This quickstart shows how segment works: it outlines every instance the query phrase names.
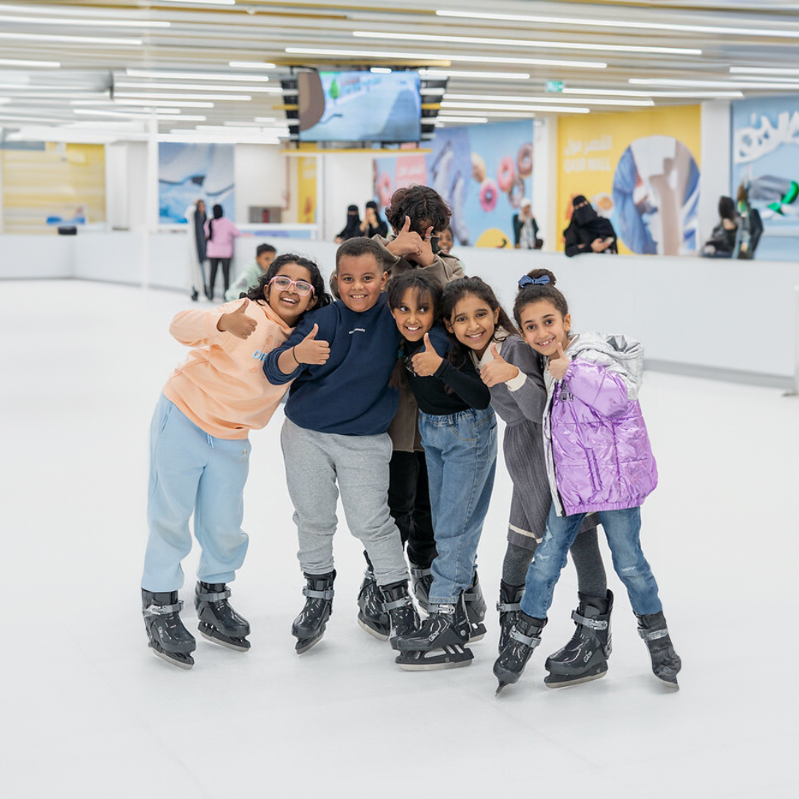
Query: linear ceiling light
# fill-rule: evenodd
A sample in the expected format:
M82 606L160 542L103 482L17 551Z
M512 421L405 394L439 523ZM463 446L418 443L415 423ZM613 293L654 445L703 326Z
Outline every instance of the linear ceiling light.
M628 99L606 99L564 98L556 96L509 96L504 94L500 97L493 95L459 94L453 94L446 92L446 100L483 100L487 101L498 100L513 102L540 102L554 104L618 105L633 106L653 106L654 102L649 99L632 100Z
M7 22L25 24L80 26L111 27L158 28L171 28L171 23L167 21L154 21L144 20L140 21L119 19L100 20L96 19L80 19L58 18L25 17L0 15L0 22Z
M443 101L441 105L442 108L462 109L492 110L523 111L534 111L564 113L590 113L590 109L583 107L536 105L524 105L500 103L472 103Z
M776 76L783 75L792 75L799 76L799 69L783 67L752 67L744 66L740 67L732 66L729 73L736 74L740 74L742 77L746 74L761 75L772 75Z
M124 88L142 88L155 90L168 89L178 89L208 91L228 91L239 92L244 91L254 93L283 94L282 89L278 87L271 87L251 86L243 85L239 86L233 85L198 84L184 83L166 83L162 82L152 83L121 80L114 83L115 87Z
M113 96L125 99L175 100L190 100L194 99L201 100L236 101L249 101L252 99L249 95L203 94L182 94L160 93L138 92L115 92Z
M233 61L229 62L229 66L234 68L251 69L275 69L277 64L262 62Z
M518 15L438 10L435 15L449 18L487 19L514 22L529 22L598 27L636 29L657 31L664 30L703 33L712 33L736 35L763 36L786 38L799 38L799 31L788 31L777 29L768 29L754 28L750 26L742 27L653 22L638 22L618 20L604 20L592 18L561 17L538 15Z
M0 66L16 66L34 68L60 68L61 63L57 61L47 61L18 59L10 59L0 58Z
M582 88L564 88L561 93L568 94L580 94L604 96L644 97L667 98L683 97L690 98L740 98L744 96L742 92L738 91L686 91L682 92L606 89Z
M607 64L602 62L512 57L477 56L465 54L438 54L409 52L392 52L375 50L330 49L321 48L287 47L284 52L293 54L328 55L354 57L383 58L394 60L461 62L471 62L478 63L568 67L594 69L607 69Z
M112 37L99 37L45 34L12 33L4 31L0 33L0 38L14 40L43 41L56 42L66 44L95 44L100 45L111 44L117 46L139 47L144 43L141 39L136 39Z
M578 42L567 42L458 36L360 31L354 31L352 35L359 38L376 39L391 39L429 41L444 43L484 44L515 47L526 47L552 49L567 49L609 52L632 52L701 55L702 49L652 46L628 45L594 44Z
M460 124L464 123L471 124L482 124L488 122L488 117L451 116L445 116L439 115L435 118L436 122L451 123L456 123Z
M164 114L160 111L155 114L150 114L131 112L93 110L89 109L74 109L74 113L78 115L97 116L106 116L130 119L152 119L152 118L169 121L173 123L177 121L192 121L199 122L206 121L207 117L200 115L190 115L180 116L172 114Z
M680 79L656 78L647 78L639 79L633 78L628 80L629 84L638 85L695 87L737 89L783 89L787 86L783 83L767 82L747 82L687 80Z
M198 71L196 72L175 72L160 70L147 70L143 69L127 68L125 71L128 77L159 79L192 80L209 80L232 81L255 82L267 82L271 79L267 76L257 75L239 75L232 73L211 73Z
M102 100L72 100L70 104L84 106L102 106L111 107L118 106L157 107L161 111L163 107L170 107L175 109L186 108L214 108L214 103L205 101L201 102L178 102L143 100L109 99Z
M528 73L481 72L450 70L424 69L419 71L420 76L425 77L457 77L477 79L495 80L527 80L531 77Z

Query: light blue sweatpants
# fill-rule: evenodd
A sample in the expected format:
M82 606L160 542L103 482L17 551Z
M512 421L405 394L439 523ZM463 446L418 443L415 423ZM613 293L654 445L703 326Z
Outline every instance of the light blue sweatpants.
M174 591L183 586L182 559L190 552L192 544L189 521L194 511L194 533L202 549L197 579L211 583L231 582L244 560L248 546L248 536L241 528L243 516L243 491L248 474L251 445L248 439L227 440L211 436L192 423L175 405L162 395L156 407L151 426L151 453L148 507L149 538L146 551L142 588L154 592Z

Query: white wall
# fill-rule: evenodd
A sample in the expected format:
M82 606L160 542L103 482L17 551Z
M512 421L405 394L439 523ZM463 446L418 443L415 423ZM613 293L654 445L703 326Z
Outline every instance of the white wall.
M320 204L324 205L324 218L321 234L323 239L332 241L338 232L345 226L347 207L350 203L357 205L362 219L365 203L373 197L373 162L375 155L366 151L355 153L333 153L323 155L320 159L320 168L316 174L322 173Z
M234 170L236 205L235 222L243 224L249 222L248 212L249 206L286 207L288 200L288 189L290 185L288 178L291 159L281 155L281 147L277 145L236 144L234 154Z
M719 222L718 201L721 195L729 196L731 179L731 133L730 102L718 100L701 103L701 139L700 168L701 172L699 217L700 221L699 247L708 239L713 228Z
M533 210L546 251L555 251L558 238L557 223L558 132L557 118L551 117L535 121L533 128L533 163L532 188Z

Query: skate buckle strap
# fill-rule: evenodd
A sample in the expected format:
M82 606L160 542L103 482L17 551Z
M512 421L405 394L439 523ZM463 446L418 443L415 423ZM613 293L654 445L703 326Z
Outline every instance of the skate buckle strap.
M198 592L197 595L200 600L213 603L222 601L230 597L232 592L228 589L221 592Z
M520 642L528 646L532 649L538 646L542 642L539 636L526 636L514 628L510 634L510 638Z
M496 606L496 610L501 613L506 612L512 612L521 610L520 602L514 603L509 603L497 602Z
M384 611L388 612L395 609L402 607L412 607L413 603L410 596L406 596L390 602L384 602L383 607Z
M418 577L424 577L433 573L430 568L423 569L419 567L411 566L410 570L412 575Z
M308 598L316 598L328 600L332 600L334 596L334 589L330 588L322 591L314 590L307 587L302 588L302 594Z
M577 611L573 611L571 617L576 623L594 630L606 630L609 624L607 620L599 620L585 617L577 613Z
M180 612L184 604L182 600L181 600L176 603L169 605L161 605L151 604L143 610L144 616L158 616L167 615Z
M654 641L665 637L669 635L668 629L666 628L650 631L639 627L638 632L640 637L646 641Z

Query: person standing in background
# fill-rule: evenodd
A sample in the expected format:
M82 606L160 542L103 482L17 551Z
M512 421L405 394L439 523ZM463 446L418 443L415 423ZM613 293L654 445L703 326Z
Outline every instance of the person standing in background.
M197 301L200 289L207 295L203 263L206 259L206 242L205 227L206 217L205 204L202 199L198 199L195 203L188 207L185 214L188 226L189 258L189 269L192 301Z
M230 265L233 254L233 238L241 235L240 231L232 221L224 217L222 205L216 204L213 208L213 219L208 220L205 225L205 229L207 245L207 255L210 261L210 276L207 291L207 298L213 302L216 276L220 263L223 271L224 291L228 291L230 284Z
M565 256L570 257L583 253L605 253L618 254L617 239L615 231L609 220L599 216L585 196L577 194L572 201L573 212L569 226L564 230L565 244Z
M516 249L540 249L543 245L543 241L538 237L539 229L536 221L531 209L531 200L526 198L521 202L520 211L513 216L514 241L514 245Z
M365 237L371 238L376 235L384 237L388 236L388 226L386 222L379 217L377 205L375 201L368 201L365 206L365 217L360 226L361 235Z
M361 235L360 229L361 223L357 205L351 204L347 210L347 222L345 226L337 235L334 239L335 243L339 244L351 238L360 237Z

